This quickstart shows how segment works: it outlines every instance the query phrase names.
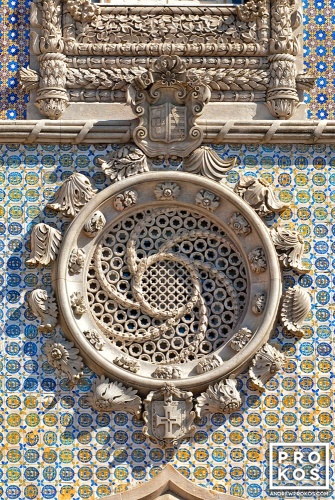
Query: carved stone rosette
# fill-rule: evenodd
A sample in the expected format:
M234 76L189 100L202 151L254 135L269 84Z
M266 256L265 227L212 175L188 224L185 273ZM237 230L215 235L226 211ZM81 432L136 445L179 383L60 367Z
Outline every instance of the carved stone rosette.
M235 377L251 363L249 372L252 384L261 390L283 363L284 356L267 343L276 324L282 291L280 259L295 269L300 270L301 243L297 233L276 227L270 231L258 216L281 206L267 186L256 180L241 180L235 192L221 184L201 162L196 167L200 175L173 171L149 171L145 155L132 144L111 153L102 161L104 170L111 177L112 185L98 193L81 173L72 175L57 192L52 208L73 219L71 226L64 236L56 229L41 223L33 228L31 264L48 264L58 259L52 271L52 281L59 312L52 294L40 289L33 291L29 299L32 312L42 319L41 331L53 331L58 319L69 340L48 341L45 350L49 363L67 376L72 385L79 380L84 366L79 351L91 368L104 376L96 380L89 402L98 411L126 410L140 417L141 397L145 397L144 433L163 446L178 445L183 438L192 437L194 430L193 397L197 397L196 410L201 419L211 412L229 412L240 407L241 401ZM283 325L290 332L301 334L302 323L310 308L309 296L299 286L286 291L280 314ZM217 159L206 150L206 156Z

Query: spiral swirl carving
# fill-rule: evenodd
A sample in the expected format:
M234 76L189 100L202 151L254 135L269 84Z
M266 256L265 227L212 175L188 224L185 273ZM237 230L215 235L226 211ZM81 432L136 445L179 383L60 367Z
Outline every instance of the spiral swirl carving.
M224 232L209 219L198 213L184 209L162 207L128 215L106 229L95 248L87 275L87 295L93 317L110 341L124 352L137 359L154 363L175 363L186 362L203 356L218 349L226 340L239 319L245 303L247 284L245 269L241 256Z

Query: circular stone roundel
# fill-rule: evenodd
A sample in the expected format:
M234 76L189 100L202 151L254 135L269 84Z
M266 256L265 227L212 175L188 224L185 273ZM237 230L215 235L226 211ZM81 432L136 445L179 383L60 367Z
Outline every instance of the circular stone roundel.
M219 183L191 174L175 172L149 172L118 182L94 196L78 214L63 239L55 279L62 326L79 349L89 367L96 372L131 385L144 393L162 386L162 378L173 379L175 386L199 392L215 381L240 372L268 339L275 322L281 290L280 270L275 250L266 227L248 204L230 190Z

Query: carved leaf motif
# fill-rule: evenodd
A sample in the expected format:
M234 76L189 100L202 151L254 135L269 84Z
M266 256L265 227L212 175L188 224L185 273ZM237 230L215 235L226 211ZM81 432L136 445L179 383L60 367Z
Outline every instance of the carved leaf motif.
M311 302L309 294L299 286L295 284L295 286L287 290L284 296L281 312L281 320L286 330L301 336L303 332L302 327L301 329L304 320L309 314L311 307Z
M196 194L195 199L196 204L212 212L213 211L219 206L220 202L220 200L218 196L211 192L206 190L201 190Z
M38 88L39 84L40 75L35 71L28 67L29 68L21 68L19 72L20 78L20 82L21 84L27 92L29 92L35 88Z
M56 192L55 199L53 203L48 204L48 207L61 212L64 216L75 217L80 210L97 192L97 190L92 188L90 180L84 175L79 173L75 173L70 176Z
M265 344L256 354L252 361L252 365L249 369L249 374L251 382L254 387L262 392L265 390L265 385L272 376L276 373L284 366L285 362L285 355L273 346L269 344Z
M140 173L149 171L146 157L141 150L133 145L129 144L115 151L113 151L103 158L98 159L101 167L107 176L109 176L112 182L116 182Z
M34 264L38 263L44 265L46 265L55 260L58 253L62 237L61 233L56 229L43 223L40 223L33 227L31 238L31 253L30 257L27 261L28 264Z
M236 161L236 157L231 158L224 160L213 150L207 146L203 146L198 148L189 156L183 160L183 171L202 175L208 178L219 182L227 172L235 166Z
M279 259L283 262L284 267L290 267L298 271L303 272L308 271L303 267L302 260L304 249L304 242L302 237L298 231L293 231L288 229L283 226L278 226L274 228L271 228L270 233L273 242L276 248Z
M281 202L276 196L271 186L263 179L257 179L253 177L244 177L242 175L240 179L233 190L250 205L260 216L264 216L271 212L284 209L287 205L287 204Z
M41 319L41 323L37 329L41 332L52 332L57 323L58 313L56 302L53 294L48 294L47 290L41 289L34 289L31 293L28 299L28 303L34 315Z
M198 418L201 418L211 413L230 413L240 408L242 402L240 396L239 392L236 387L237 383L236 379L230 378L229 379L221 381L213 386L209 386L206 392L202 393L197 399L196 410Z
M88 398L89 404L96 410L105 412L118 411L122 410L134 414L139 417L141 413L141 401L140 397L136 395L137 391L131 388L127 388L119 382L111 382L103 376L101 378L94 381L92 394Z
M127 190L115 196L114 202L114 206L116 210L121 211L125 210L131 206L136 204L138 198L138 194L136 191L132 190Z

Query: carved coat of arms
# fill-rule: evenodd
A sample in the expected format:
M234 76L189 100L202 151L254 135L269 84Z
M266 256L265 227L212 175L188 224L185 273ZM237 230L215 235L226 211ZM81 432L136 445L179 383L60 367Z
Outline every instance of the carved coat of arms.
M191 72L187 70L185 65L178 56L161 56L155 62L150 70L138 76L130 87L129 93L133 110L139 118L139 125L135 128L133 136L136 144L150 157L161 156L173 156L186 157L202 143L202 131L196 124L196 118L202 114L204 106L210 99L210 90L208 86Z
M195 413L193 410L192 393L180 390L170 383L165 383L163 387L159 390L150 392L144 402L145 408L143 415L145 426L143 432L147 435L154 438L158 443L164 446L177 444L182 438L192 436L196 430L193 424Z

